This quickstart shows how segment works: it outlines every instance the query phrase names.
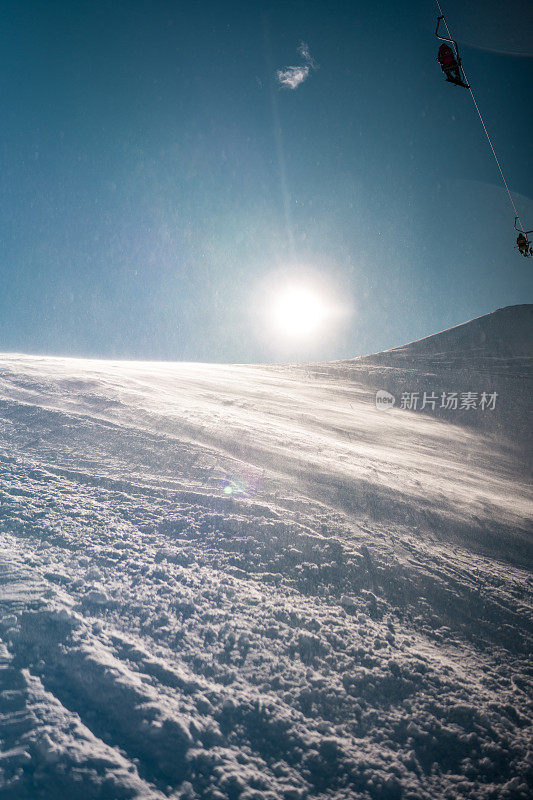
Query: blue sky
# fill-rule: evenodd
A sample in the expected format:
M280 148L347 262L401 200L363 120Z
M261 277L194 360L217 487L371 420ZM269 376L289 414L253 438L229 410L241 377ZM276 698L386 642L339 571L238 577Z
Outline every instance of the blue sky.
M0 350L126 358L232 361L275 360L279 355L256 319L262 286L268 277L310 272L350 305L351 316L294 357L346 358L401 344L507 305L531 301L531 261L521 258L514 249L513 213L468 92L445 83L436 60L436 6L429 0L405 4L341 2L209 2L196 5L157 0L41 2L2 2L0 82L3 108L0 131L3 180L0 189ZM533 227L530 85L533 77L531 4L521 1L479 3L452 1L443 6L462 51L464 63L526 227ZM304 41L316 66L296 90L281 87L276 76L278 69L306 63L298 49Z

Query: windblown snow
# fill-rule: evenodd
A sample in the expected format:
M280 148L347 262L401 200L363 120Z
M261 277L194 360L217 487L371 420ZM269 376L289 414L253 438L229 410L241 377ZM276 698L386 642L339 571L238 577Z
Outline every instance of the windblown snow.
M476 799L527 800L533 787L531 499L525 414L531 393L532 305L506 309L397 350L345 362L288 366L231 366L206 364L118 362L3 354L0 361L0 798L287 800L318 798L392 800ZM375 407L377 389L395 396L393 408Z

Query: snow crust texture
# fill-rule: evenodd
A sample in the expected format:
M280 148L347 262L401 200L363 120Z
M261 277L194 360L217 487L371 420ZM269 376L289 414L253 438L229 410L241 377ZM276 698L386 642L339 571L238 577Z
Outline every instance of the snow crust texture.
M398 408L376 409L375 390L390 374L392 361L401 359L403 374L422 382L431 353L434 379L442 379L439 362L459 383L468 351L468 379L494 378L504 407L518 396L521 409L531 389L526 345L528 309L519 306L443 334L442 338L366 359L325 365L267 367L119 362L0 355L0 799L69 798L76 800L304 800L332 798L339 800L528 800L533 784L531 497L527 449L516 431L518 412L510 408L476 423ZM492 330L477 364L474 344L482 326ZM502 374L513 375L507 395Z

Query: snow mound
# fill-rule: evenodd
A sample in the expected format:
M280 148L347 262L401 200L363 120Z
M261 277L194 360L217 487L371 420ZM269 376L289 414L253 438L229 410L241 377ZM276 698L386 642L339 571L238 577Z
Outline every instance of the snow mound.
M419 410L423 402L424 393L437 395L436 408L425 407L434 416L462 426L472 427L496 434L499 440L505 439L517 451L517 456L531 465L530 431L529 422L533 392L533 305L518 305L504 308L487 315L415 342L380 353L330 365L329 369L342 374L375 389L382 389L394 395L399 403L403 394L419 393ZM472 413L473 408L460 408L461 396L467 393L476 395L478 407L483 394L497 396L495 407L490 413ZM441 394L455 392L459 398L459 409L441 408Z
M531 361L533 338L533 303L506 307L452 328L380 354L381 358L388 363L392 363L393 359L408 359L414 356L430 356L437 359L447 357L454 363L470 361L477 370L484 358L495 362L499 359L504 360L504 365L515 360L523 359ZM493 367L499 367L496 362Z

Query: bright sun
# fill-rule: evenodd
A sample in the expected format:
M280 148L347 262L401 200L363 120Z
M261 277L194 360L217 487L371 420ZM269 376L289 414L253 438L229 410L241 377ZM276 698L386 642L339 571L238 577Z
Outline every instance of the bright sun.
M285 289L274 299L272 311L273 315L273 324L280 334L293 338L307 338L320 328L328 315L328 307L317 292L307 287L293 286Z

